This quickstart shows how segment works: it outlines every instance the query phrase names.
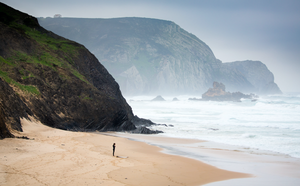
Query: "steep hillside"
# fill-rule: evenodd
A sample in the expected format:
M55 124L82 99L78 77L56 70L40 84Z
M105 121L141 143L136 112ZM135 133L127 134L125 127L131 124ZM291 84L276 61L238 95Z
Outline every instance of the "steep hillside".
M154 19L140 18L93 19L77 19L67 18L55 19L47 18L45 19L39 19L40 24L58 34L82 43L91 50L116 79L120 85L123 93L127 94L160 93L197 93L205 90L212 84L214 73L214 67L220 63L214 56L209 47L203 42L193 35L188 33L173 22Z
M229 71L237 71L241 73L251 84L253 87L252 91L253 91L260 94L279 94L282 92L274 81L274 76L272 72L268 70L267 66L261 62L259 61L253 61L247 60L249 61L239 61L228 63L223 63L223 66L222 64L223 69L227 69ZM227 84L227 83L232 85L234 81L235 80L226 81L225 79L224 83Z
M131 121L133 118L132 110L123 97L115 80L91 53L83 46L77 43L61 37L46 30L39 25L37 19L0 3L0 118L1 136L9 136L6 129L13 129L21 131L20 118L31 116L36 118L46 125L62 129L73 130L97 130L101 131L114 130L131 130L135 129L135 125ZM7 125L5 130L2 123L3 119Z
M262 93L263 89L256 84L252 84L250 73L245 71L241 72L238 68L233 68L233 65L229 66L216 59L210 48L203 42L195 36L185 31L173 22L155 19L143 18L125 18L103 19L67 18L39 18L39 23L46 28L62 36L76 41L83 44L90 49L109 71L120 85L122 92L127 95L138 94L201 94L205 92L214 81L223 82L229 91L238 91ZM258 72L270 74L270 71L266 68L260 68ZM275 83L278 89L273 92L281 93L280 90ZM255 65L249 69L256 69Z

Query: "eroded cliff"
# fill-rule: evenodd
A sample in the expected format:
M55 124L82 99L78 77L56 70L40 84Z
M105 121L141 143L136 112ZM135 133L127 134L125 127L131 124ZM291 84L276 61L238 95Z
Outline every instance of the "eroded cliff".
M202 41L194 35L186 31L171 21L145 18L124 18L102 19L70 18L39 18L39 23L46 28L62 36L76 41L85 45L103 64L113 76L119 84L123 93L129 95L136 95L145 94L160 95L172 94L176 95L183 94L202 94L209 88L214 81L223 82L229 91L236 91L262 93L282 93L278 87L270 77L274 75L261 62L249 61L229 63L223 63L216 59L211 49Z
M0 3L0 96L1 111L0 116L1 131L5 132L7 128L22 131L22 127L20 124L20 118L31 116L36 118L46 125L62 129L81 131L92 130L105 131L112 130L117 131L128 130L132 130L136 128L132 122L133 116L132 110L123 97L120 91L119 86L114 79L95 57L84 46L72 41L66 39L46 30L40 26L36 18L26 14ZM2 129L2 118L6 125L6 129ZM10 133L5 133L8 138Z
M173 22L155 19L141 18L90 19L63 18L59 19L45 18L47 19L40 18L39 21L45 28L65 37L81 43L91 50L109 71L120 85L121 89L124 94L143 94L147 93L154 94L172 94L197 93L200 91L204 91L212 84L214 77L214 67L221 63L217 60L209 47L203 42L195 36L187 32Z

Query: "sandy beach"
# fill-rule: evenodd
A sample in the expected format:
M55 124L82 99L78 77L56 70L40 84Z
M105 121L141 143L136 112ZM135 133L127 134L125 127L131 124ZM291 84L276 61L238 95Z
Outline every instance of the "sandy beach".
M291 157L283 154L242 147L228 145L206 141L166 137L164 134L152 135L129 134L123 133L115 133L115 135L133 140L139 141L162 148L164 153L183 156L194 159L225 170L246 173L252 176L246 178L225 180L204 184L207 186L263 186L267 185L278 186L300 186L300 159Z
M16 138L0 140L0 185L104 185L173 185L203 185L209 183L231 179L252 177L252 175L239 172L223 170L196 160L176 155L172 155L160 152L161 148L141 142L131 140L121 137L117 137L106 134L102 134L65 131L51 128L36 122L30 121L23 119L22 122L24 132L20 133L15 133L16 136L27 136L29 140ZM116 142L116 157L112 156L112 144Z

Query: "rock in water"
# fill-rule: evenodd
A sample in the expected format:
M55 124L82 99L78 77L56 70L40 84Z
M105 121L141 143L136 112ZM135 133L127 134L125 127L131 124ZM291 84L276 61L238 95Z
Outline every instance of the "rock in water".
M213 88L209 88L209 90L203 94L202 95L202 100L207 101L211 100L214 101L236 101L238 102L242 99L240 98L251 99L252 97L252 95L247 95L240 92L236 92L232 93L228 92L225 91L225 85L222 83L214 82L213 84ZM192 100L194 99L190 99L188 100Z
M151 100L152 101L166 101L163 97L159 95L160 96L158 96Z
M179 101L179 99L175 97L175 99L174 97L172 101Z

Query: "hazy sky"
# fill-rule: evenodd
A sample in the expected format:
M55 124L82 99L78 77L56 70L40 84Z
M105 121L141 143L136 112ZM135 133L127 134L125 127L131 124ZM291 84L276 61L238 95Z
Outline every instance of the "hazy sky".
M258 60L263 62L275 76L275 81L283 92L300 91L300 0L0 0L2 2L14 8L36 17L52 17L56 14L60 14L64 17L103 18L126 17L144 17L161 19L173 21L187 31L195 35L209 46L212 50L217 58L224 62L229 62L241 60Z

